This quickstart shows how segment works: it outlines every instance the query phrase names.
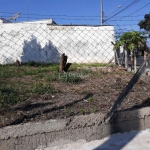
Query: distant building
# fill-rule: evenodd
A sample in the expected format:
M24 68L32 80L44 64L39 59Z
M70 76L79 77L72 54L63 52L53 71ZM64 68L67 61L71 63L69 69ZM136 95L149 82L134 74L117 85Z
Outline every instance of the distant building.
M0 24L6 23L10 23L12 22L3 18L0 18Z

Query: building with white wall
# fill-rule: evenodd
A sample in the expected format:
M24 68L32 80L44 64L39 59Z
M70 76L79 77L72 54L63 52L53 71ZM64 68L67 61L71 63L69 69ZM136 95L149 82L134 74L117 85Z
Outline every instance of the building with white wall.
M113 46L111 43L114 39L114 26L64 26L56 25L55 21L51 20L44 20L28 22L0 24L0 64L11 64L18 60L23 63L31 61L37 62L50 63L60 62L60 55L64 52L68 57L68 61L72 63L92 63L96 62L103 63L107 63L114 60L114 55Z

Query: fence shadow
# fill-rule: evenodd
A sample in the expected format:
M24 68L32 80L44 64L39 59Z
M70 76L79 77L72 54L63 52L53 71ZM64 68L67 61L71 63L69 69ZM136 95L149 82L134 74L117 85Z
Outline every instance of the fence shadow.
M22 63L32 62L43 63L59 63L60 61L60 54L58 50L53 44L51 41L48 41L48 43L46 43L44 47L42 47L43 43L39 43L36 37L32 35L30 41L26 40L24 42L23 48L23 52L21 58L20 58Z
M115 123L111 122L110 129L110 135L109 139L102 144L100 145L96 148L93 150L121 150L123 148L132 141L136 137L139 132L138 130L141 130L140 123L138 120L132 120L132 119L127 122L118 123L114 124ZM139 105L135 105L135 106L129 109L123 110L124 111L131 111L137 109L144 108L142 107L150 106L150 98L147 98L144 102ZM135 112L134 114L135 118L139 118L139 116L138 111L133 111ZM120 133L115 135L111 135L112 134L120 132L121 130L123 134ZM130 134L125 133L130 131L132 130L136 130L131 132L130 133ZM116 118L120 117L116 115L115 118ZM132 128L129 127L133 126L132 127Z
M109 137L104 142L94 149L95 150L120 150L126 147L138 134L141 129L140 120L134 118L139 118L139 114L137 110L136 111L131 109L130 112L125 110L120 111L116 112L112 118L112 119L109 124L107 124L105 125L109 127ZM127 115L131 116L135 116L131 119L125 119ZM125 118L124 119L120 121L121 118ZM123 111L124 115L123 117L122 113Z
M139 132L137 131L134 131L130 132L130 134L126 133L120 133L112 135L111 135L109 139L99 146L96 148L92 150L120 150L124 148L125 148L125 146L131 142L137 135Z
M149 65L150 55L150 54L149 54L145 61L142 64L138 70L132 78L128 84L123 90L115 102L111 110L108 119L107 117L108 122L117 110L117 109L121 104L125 97L126 97L133 87L137 82L142 74L145 70L147 66L147 62ZM110 135L115 133L122 132L128 132L132 130L140 130L140 121L138 119L134 120L132 119L130 120L125 122L125 121L121 123L118 122L114 123L111 122L110 125ZM96 148L95 150L105 150L105 149L109 150L116 149L114 150L119 150L126 146L133 138L135 138L138 132L134 132L136 133L134 134L130 137L127 136L122 143L122 141L115 141L115 143L114 144L114 140L113 136L109 136L111 137L105 142ZM139 118L139 116L138 111L134 111L134 114L130 113L129 115L134 116L137 118ZM146 102L140 105L143 105L148 104L149 106L149 98L145 101ZM118 118L117 116L114 117Z

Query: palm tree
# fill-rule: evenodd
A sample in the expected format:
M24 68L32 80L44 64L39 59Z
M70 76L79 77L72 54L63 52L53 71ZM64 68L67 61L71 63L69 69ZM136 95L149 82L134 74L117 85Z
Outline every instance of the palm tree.
M136 51L139 47L143 47L146 41L146 37L141 33L134 31L130 31L132 32L127 32L123 34L119 37L118 36L115 44L114 47L115 50L119 48L119 47L123 45L125 49L130 51L131 55L131 59L132 69L133 67L133 63L134 65L134 70L136 73Z

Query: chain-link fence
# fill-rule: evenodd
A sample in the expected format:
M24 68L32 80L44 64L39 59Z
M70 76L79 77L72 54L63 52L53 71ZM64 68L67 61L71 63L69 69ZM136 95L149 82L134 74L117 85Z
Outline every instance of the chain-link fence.
M1 52L0 56L1 60L0 64L9 64L13 63L18 59L22 63L34 61L40 63L60 63L60 54L65 53L68 57L68 61L72 63L103 63L114 62L114 56L113 45L110 43L114 41L114 30L113 26L106 26L102 27L98 26L93 27L87 26L57 26L53 25L28 23L24 24L17 23L10 25L12 24L6 25L8 24L1 25L1 31L0 42Z
M30 23L14 23L12 24L4 24L0 25L0 88L0 127L7 125L30 121L36 121L40 119L63 118L83 114L102 112L108 113L115 102L117 98L132 78L134 74L125 68L124 69L125 64L124 49L120 49L114 52L115 34L113 26L64 26ZM149 76L142 76L134 88L130 92L122 105L121 110L129 109L137 107L142 107L149 103ZM67 63L71 63L67 72L60 72L59 70L61 62L61 57L64 53L67 57ZM143 60L138 65L140 66L144 60L142 55L138 57ZM128 54L127 57L131 57ZM130 61L128 65L130 66Z

